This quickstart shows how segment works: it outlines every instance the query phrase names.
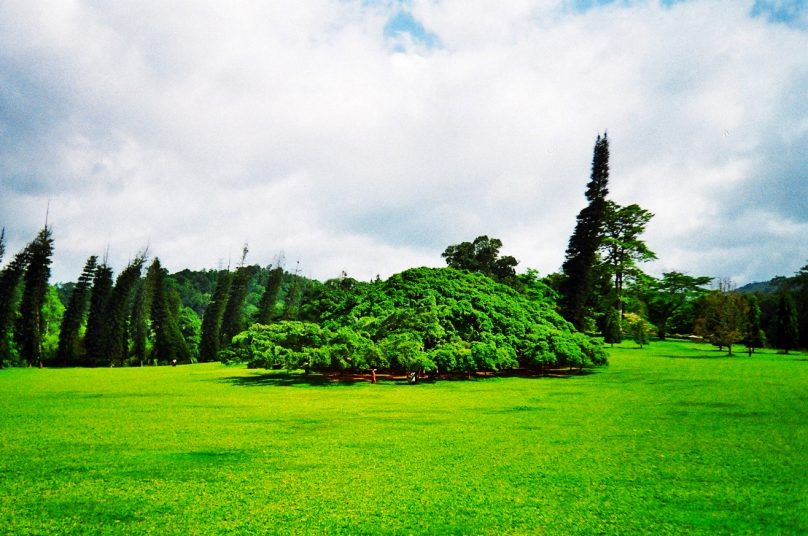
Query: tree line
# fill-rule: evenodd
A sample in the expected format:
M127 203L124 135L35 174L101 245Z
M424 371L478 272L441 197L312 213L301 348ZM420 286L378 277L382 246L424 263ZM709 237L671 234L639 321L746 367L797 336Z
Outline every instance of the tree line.
M514 341L515 332L529 339L527 327L511 328L493 321L466 332L459 326L470 319L488 315L476 305L492 303L480 298L463 314L456 313L457 298L442 302L442 275L423 276L418 296L397 306L401 310L383 309L385 282L360 283L346 276L322 283L285 270L281 260L267 267L246 264L247 245L235 269L169 272L144 249L116 275L105 259L90 255L76 283L49 285L53 240L48 224L0 270L0 364L37 366L126 365L242 359L272 365L334 368L333 360L323 358L323 352L352 347L366 358L353 361L372 367L404 367L397 355L407 348L390 343L394 330L367 327L399 317L419 302L411 316L419 317L425 295L433 296L436 321L448 338L436 341L414 321L401 322L410 329L409 341L423 370L480 367L483 371L532 364L593 364L605 361L581 339L571 346L554 344L577 330L614 344L629 336L644 345L651 334L663 340L671 334L694 334L732 352L732 346L742 343L751 351L769 344L787 351L808 345L808 265L794 276L775 278L767 292L740 292L724 279L713 289L714 278L673 271L656 278L643 272L641 265L657 257L641 237L654 214L636 204L622 206L608 198L609 140L606 134L595 139L590 179L585 194L587 205L579 212L560 272L540 277L533 269L517 275L517 259L500 255L501 240L486 236L448 246L442 255L450 270L482 274L498 285L487 289L502 296L512 291L540 306L543 319L560 313L565 322L552 321L562 335L546 336L542 344L560 359L529 359L532 351ZM5 229L0 232L0 263L5 255ZM521 302L507 314L523 314L528 306ZM486 346L501 358L482 358ZM267 360L268 354L295 358ZM246 347L260 358L247 358ZM377 310L361 309L370 302ZM298 343L308 339L307 351Z

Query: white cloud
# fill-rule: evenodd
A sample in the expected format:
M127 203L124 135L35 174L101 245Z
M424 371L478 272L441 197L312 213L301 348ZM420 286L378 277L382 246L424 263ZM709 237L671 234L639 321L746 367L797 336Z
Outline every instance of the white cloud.
M803 155L808 144L808 106L801 97L808 87L807 32L798 27L751 16L754 3L690 0L667 7L651 1L617 3L577 12L568 3L519 0L498 3L416 0L402 6L435 40L430 45L404 35L385 36L385 27L403 4L321 1L272 4L244 0L236 3L92 2L7 2L0 6L0 214L12 251L35 233L50 197L56 242L55 280L75 279L88 255L102 253L107 243L117 267L147 243L170 269L213 267L249 240L252 261L267 265L280 250L316 278L334 277L343 269L360 279L386 275L416 264L440 265L445 245L487 234L503 239L506 252L544 273L558 269L584 195L595 135L608 127L611 141L611 191L616 202L638 203L656 213L646 237L661 259L652 270L674 269L749 280L791 273L808 260L808 248L800 237L808 219Z

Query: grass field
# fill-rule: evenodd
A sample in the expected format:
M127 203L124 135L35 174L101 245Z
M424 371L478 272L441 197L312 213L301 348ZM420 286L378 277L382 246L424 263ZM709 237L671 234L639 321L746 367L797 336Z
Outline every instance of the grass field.
M808 534L808 357L804 354L778 355L773 352L728 358L708 346L667 341L637 351L627 344L610 352L611 365L587 375L553 378L495 378L407 385L395 382L338 384L299 381L259 371L212 364L162 368L39 370L0 370L0 532L14 534L72 533L169 534L248 533L488 533L492 534L573 533L714 533Z

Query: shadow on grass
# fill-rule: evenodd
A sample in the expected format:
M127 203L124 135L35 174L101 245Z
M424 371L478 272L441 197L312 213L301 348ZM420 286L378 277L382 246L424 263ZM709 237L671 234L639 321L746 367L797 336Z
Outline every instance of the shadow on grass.
M332 386L348 386L365 381L347 376L334 378L328 375L318 374L291 374L267 373L247 376L236 376L224 378L221 381L235 385L247 387L276 386L323 386L327 387Z
M290 372L280 372L274 371L261 374L254 374L247 376L234 376L223 378L218 381L246 387L275 386L311 386L330 387L349 386L362 383L371 383L371 375L358 373L313 373L305 374ZM518 377L522 378L539 379L553 378L558 379L565 379L601 373L599 369L549 369L542 371L526 369L515 369L495 373L491 372L478 372L470 375L463 373L443 374L419 377L416 385L425 384L433 384L437 382L457 382L482 381L492 378ZM377 374L377 382L381 384L403 385L409 383L406 375L386 374Z

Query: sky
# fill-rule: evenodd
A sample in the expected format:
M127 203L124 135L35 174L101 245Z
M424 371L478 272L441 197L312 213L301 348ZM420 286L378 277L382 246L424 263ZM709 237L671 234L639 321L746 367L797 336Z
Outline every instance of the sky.
M643 267L654 276L669 271L728 278L738 285L793 273L808 262L808 2L765 0L411 0L190 1L6 0L0 3L0 222L8 239L4 263L33 238L48 217L56 241L51 281L75 281L88 255L105 255L117 273L144 247L171 271L236 265L244 243L249 245L248 263L266 265L283 260L287 269L323 280L345 273L362 281L419 266L441 266L444 248L485 234L503 240L503 252L543 275L559 270L577 214L584 206L595 138L607 131L610 142L610 198L621 205L636 203L655 214L643 238L660 259Z

